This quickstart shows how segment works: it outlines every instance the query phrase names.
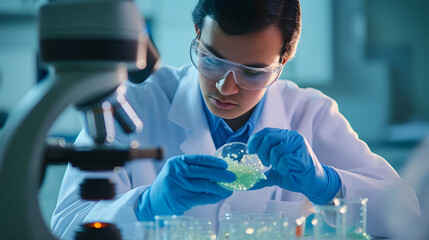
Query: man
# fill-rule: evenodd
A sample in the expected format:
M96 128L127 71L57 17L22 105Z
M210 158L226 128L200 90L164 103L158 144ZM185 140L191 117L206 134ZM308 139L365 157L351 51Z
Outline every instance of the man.
M312 204L327 204L335 197L353 198L368 197L368 233L375 236L388 236L389 232L384 223L385 213L381 207L387 200L384 194L403 181L383 158L371 152L365 143L359 139L346 120L338 111L336 102L315 89L302 89L290 81L277 81L284 66L295 54L301 30L301 12L298 0L272 0L266 1L250 0L200 0L193 13L196 34L190 48L191 64L178 69L163 67L142 85L129 85L127 97L145 125L143 132L128 136L120 135L116 141L126 144L137 139L143 147L150 145L165 145L168 151L166 161L159 163L152 161L135 161L124 166L120 173L108 173L109 177L116 183L118 195L114 201L84 202L78 198L78 179L92 173L83 173L69 166L64 179L52 222L53 232L62 237L71 236L74 227L82 222L101 221L115 222L122 227L124 236L132 236L133 232L126 225L132 226L137 219L141 221L152 220L155 215L189 215L217 220L227 212L257 212L283 210L289 216L306 215L312 211ZM226 170L227 164L220 159L210 156L223 144L235 141L247 143L250 153L257 153L263 164L272 168L266 173L267 179L261 181L249 191L232 192L221 187L215 182L233 182L237 176ZM408 204L404 208L411 212L418 212L418 204L414 192L410 190L403 196ZM77 144L91 144L87 133L83 130L78 139Z

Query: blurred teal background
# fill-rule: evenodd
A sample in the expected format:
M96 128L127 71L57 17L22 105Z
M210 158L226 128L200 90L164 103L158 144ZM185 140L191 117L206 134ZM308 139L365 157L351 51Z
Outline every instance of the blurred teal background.
M366 141L373 151L384 157L399 173L415 147L429 131L429 19L429 2L421 0L301 0L303 15L303 32L296 57L286 65L282 78L294 81L302 87L313 87L319 89L337 101L341 111L361 138ZM37 10L46 0L1 0L0 5L0 129L4 118L28 90L37 83L41 65L37 61ZM194 27L191 20L191 12L197 0L137 0L138 7L147 19L151 34L156 46L159 50L164 65L180 66L189 62L189 44L195 36ZM41 188L39 198L42 212L48 223L53 210L65 167L61 166L49 166L47 170L45 180ZM48 135L63 136L73 140L82 126L80 116L71 106L62 113Z

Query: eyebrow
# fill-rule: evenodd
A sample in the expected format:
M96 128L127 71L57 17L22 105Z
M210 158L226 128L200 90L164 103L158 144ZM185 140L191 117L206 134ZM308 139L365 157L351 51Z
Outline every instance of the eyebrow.
M202 41L199 42L203 45L204 49L205 48L211 53L215 56L219 58L227 60L227 59L220 54L219 53L216 49L209 45L202 43ZM271 66L263 63L256 63L252 64L241 64L249 67L258 68L264 68L269 66Z

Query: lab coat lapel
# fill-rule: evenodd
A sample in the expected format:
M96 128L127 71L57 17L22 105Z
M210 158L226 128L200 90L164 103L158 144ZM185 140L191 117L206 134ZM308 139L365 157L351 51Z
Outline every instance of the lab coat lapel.
M186 154L205 154L212 155L214 154L216 149L209 130L207 123L207 121L201 121L196 127L195 129L180 146L181 150Z
M286 111L284 100L286 96L283 96L279 86L276 82L267 89L265 102L259 119L252 132L252 135L257 132L267 127L276 128L286 129L290 129L290 117Z
M180 145L180 149L186 154L214 154L215 148L203 109L201 95L198 80L198 73L194 67L190 67L180 82L178 87L170 109L169 116L170 120L191 132L184 141Z

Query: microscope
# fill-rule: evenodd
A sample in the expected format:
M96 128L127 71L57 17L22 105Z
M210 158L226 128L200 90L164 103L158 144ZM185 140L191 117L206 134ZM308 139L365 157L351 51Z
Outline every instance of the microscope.
M101 171L109 171L128 160L149 158L162 159L162 152L160 148L148 149L140 149L133 147L115 148L108 145L115 139L115 120L125 133L143 130L143 124L131 107L124 95L126 90L124 83L127 79L127 70L144 69L146 74L141 82L155 70L159 62L157 53L144 30L144 22L135 4L129 0L57 0L42 6L39 13L39 36L42 61L52 66L54 72L53 76L33 87L10 114L3 131L0 141L0 239L52 240L56 239L44 223L38 204L38 190L46 164L62 162L68 162L82 170ZM71 103L83 112L86 119L86 127L94 142L94 146L77 148L60 144L46 144L47 132L60 113ZM86 179L81 185L81 198L88 200L110 199L115 196L114 185L106 179ZM120 234L115 226L109 223L85 223L76 234L76 239L121 239ZM96 229L106 229L103 233Z

